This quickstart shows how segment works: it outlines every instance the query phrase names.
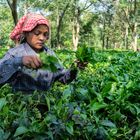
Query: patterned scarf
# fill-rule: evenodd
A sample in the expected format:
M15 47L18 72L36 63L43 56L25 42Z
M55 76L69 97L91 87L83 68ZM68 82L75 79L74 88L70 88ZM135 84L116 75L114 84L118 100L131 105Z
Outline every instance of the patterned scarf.
M50 27L48 20L40 14L28 13L28 14L23 16L18 22L14 29L13 30L10 35L10 37L13 41L18 42L20 41L22 37L24 32L29 32L31 31L38 25L44 24L48 26L49 29Z

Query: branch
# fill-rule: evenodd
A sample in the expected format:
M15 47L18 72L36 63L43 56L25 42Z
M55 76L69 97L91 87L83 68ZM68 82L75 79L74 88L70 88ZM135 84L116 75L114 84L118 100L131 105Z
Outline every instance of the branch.
M67 3L67 4L64 9L60 17L59 24L61 22L64 16L66 11L68 8L70 3Z
M131 25L128 18L127 19L127 15L124 9L122 7L122 10L124 13L129 26L133 33L133 26L131 26Z
M11 10L13 10L12 4L11 4L9 0L7 0L7 2Z
M83 9L81 9L81 12L88 9L92 4L93 6L93 3L91 3L88 5L87 6L88 0L87 2L86 0L85 5Z

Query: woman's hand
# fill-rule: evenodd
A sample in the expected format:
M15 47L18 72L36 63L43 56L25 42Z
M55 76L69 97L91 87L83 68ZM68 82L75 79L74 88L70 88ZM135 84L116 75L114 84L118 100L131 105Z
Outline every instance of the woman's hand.
M42 63L39 57L37 56L23 56L22 61L24 66L28 66L26 67L36 69L42 66Z

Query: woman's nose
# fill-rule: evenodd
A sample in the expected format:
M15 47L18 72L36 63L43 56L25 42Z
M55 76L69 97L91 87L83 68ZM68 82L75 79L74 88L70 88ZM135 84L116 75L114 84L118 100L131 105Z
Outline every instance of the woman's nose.
M40 40L45 40L46 38L42 33L39 37Z

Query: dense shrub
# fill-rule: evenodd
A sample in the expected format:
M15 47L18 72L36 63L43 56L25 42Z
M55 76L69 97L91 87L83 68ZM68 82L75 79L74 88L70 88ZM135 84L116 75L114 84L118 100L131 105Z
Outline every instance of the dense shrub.
M87 68L84 70L79 72L77 79L68 85L63 85L59 83L55 83L51 90L44 92L24 93L18 92L14 94L8 85L4 85L0 90L0 138L6 139L10 138L15 140L22 139L46 140L47 139L85 139L89 140L96 139L100 140L109 139L127 140L128 139L140 139L139 119L140 113L140 101L139 97L140 85L140 75L139 71L140 65L140 54L132 52L102 51L95 51L93 57L93 62L89 63ZM65 66L69 67L75 58L75 53L73 52L61 50L57 52L59 58L63 60Z

